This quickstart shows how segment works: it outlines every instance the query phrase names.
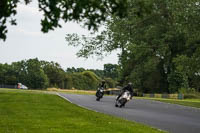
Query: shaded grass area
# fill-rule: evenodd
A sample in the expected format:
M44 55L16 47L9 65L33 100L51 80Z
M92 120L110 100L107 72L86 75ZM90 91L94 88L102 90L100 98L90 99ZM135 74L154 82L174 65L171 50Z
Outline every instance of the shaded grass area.
M167 103L175 104L187 106L193 107L200 108L200 99L186 99L182 100L174 99L170 99L156 98L151 98L141 97L137 97L137 99L145 99L154 100Z
M0 133L33 133L37 132L42 133L103 133L107 132L114 133L112 132L120 133L124 133L122 132L129 133L158 133L162 131L140 124L128 121L115 117L108 115L87 110L70 103L56 95L53 95L31 91L8 90L0 90Z

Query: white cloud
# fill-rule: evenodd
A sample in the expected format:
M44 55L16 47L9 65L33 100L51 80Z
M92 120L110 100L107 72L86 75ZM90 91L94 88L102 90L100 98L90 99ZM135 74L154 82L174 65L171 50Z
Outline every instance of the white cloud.
M81 28L81 26L77 24L72 22L66 23L61 22L63 28L58 28L45 34L41 32L40 20L42 17L42 13L37 9L37 4L34 0L30 5L19 4L17 8L17 13L16 17L17 21L17 26L9 26L8 29L7 39L6 42L0 42L0 63L9 63L26 59L35 58L39 58L37 59L58 62L63 68L70 67L79 67L99 69L103 69L103 65L106 63L117 63L117 57L116 52L107 57L101 61L93 58L90 58L86 60L82 58L77 58L75 55L79 48L75 47L76 48L67 46L67 42L65 40L65 35L72 33L83 34L88 35L88 30Z
M20 28L17 28L16 32L20 34L21 33L26 36L30 36L41 37L43 36L43 33L39 32L32 31L28 31L24 29Z
M39 12L39 9L35 7L30 7L32 6L21 4L22 3L18 4L17 9L17 11L21 13L25 13L31 15L38 15L42 16L42 14L43 13Z

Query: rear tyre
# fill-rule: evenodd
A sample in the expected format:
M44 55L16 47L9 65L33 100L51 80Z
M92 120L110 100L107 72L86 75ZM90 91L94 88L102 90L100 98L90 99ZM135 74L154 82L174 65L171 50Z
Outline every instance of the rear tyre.
M97 96L96 101L100 101L100 98L98 97Z

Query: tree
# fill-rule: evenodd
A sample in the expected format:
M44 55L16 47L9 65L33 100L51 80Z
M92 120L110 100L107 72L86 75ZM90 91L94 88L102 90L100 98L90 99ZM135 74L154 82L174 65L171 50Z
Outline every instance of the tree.
M40 61L36 58L37 59L30 59L25 62L25 64L24 68L23 68L26 73L25 75L25 79L24 84L26 84L29 88L36 89L44 89L48 87L49 81L47 76L42 68Z
M7 85L16 85L17 80L17 76L16 78L14 67L13 69L12 65L6 64L0 64L0 71L1 69L0 74L0 84Z
M40 61L36 58L37 59L30 59L26 61L26 60L21 61L17 62L13 62L11 65L7 64L0 64L0 70L1 68L0 75L0 84L9 85L17 85L17 83L21 83L26 85L29 87L27 88L36 89L43 89L47 87L48 87L48 78L46 74L45 74L41 65Z
M107 1L105 0L38 0L39 8L39 10L44 13L43 14L44 18L41 21L42 28L41 30L45 33L58 27L61 27L60 22L62 20L65 22L71 21L82 22L90 29L92 28L96 30L97 30L99 24L106 20L109 14L115 14L118 16L123 17L126 13L127 0L111 0ZM0 39L3 39L5 42L7 30L7 22L10 18L10 24L12 25L16 25L16 19L14 19L14 17L17 13L16 7L17 8L18 3L23 1L26 3L24 4L28 4L32 1L30 0L1 0L0 7Z
M107 77L114 79L116 79L116 81L119 77L119 66L116 64L104 64L104 76Z
M89 69L86 71L90 71L94 73L99 77L103 79L104 77L104 70L94 69Z
M45 74L46 74L49 80L49 86L52 87L56 87L63 88L64 80L65 76L65 72L64 71L58 63L44 61L40 61L41 63L42 69L43 69Z
M159 0L154 0L150 1L144 0L138 0L134 1L129 1L128 15L122 19L114 15L107 23L105 30L101 34L91 38L84 36L80 37L74 34L66 36L66 40L69 41L68 45L77 46L82 45L81 50L76 54L80 57L85 57L87 58L92 55L102 56L117 49L121 50L119 57L119 61L122 75L121 84L131 80L137 87L147 92L157 92L161 90L164 92L169 92L169 88L174 83L169 80L169 77L176 77L174 73L182 66L185 58L177 58L182 55L195 62L199 59L199 54L197 57L200 41L200 25L199 27L200 20L199 15L200 3L196 0L182 0L184 1L174 0L165 1ZM192 63L187 67L190 68L188 74L182 69L179 78L183 78L180 81L184 88L188 86L198 72L199 74L198 64Z

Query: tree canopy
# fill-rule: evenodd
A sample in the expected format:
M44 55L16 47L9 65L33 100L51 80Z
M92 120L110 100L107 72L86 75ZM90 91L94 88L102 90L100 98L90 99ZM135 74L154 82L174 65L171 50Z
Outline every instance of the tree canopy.
M94 55L101 56L118 49L122 50L119 56L119 63L121 70L121 82L124 83L130 81L132 81L137 88L144 92L177 92L182 88L186 89L193 88L199 89L199 85L197 81L200 77L199 73L200 69L198 62L200 57L199 51L200 47L200 4L198 0L170 0L166 1L160 0L137 0L133 1L129 1L128 8L128 14L124 19L114 15L111 18L107 23L105 30L98 35L94 37L79 36L75 34L65 36L68 43L68 45L77 46L83 46L77 54L80 57L85 57L87 58Z
M115 14L120 17L123 17L126 13L127 0L73 0L38 0L39 8L39 9L43 14L43 18L41 21L42 29L41 29L44 33L54 29L54 28L61 27L60 22L62 20L65 22L72 21L81 22L85 23L83 24L89 28L87 29L91 29L97 30L99 24L106 20L109 14ZM32 1L30 0L1 0L0 5L0 39L3 39L5 42L7 31L8 33L7 26L8 21L9 21L11 25L17 25L16 20L14 17L17 13L17 4L24 1L26 5L30 3Z

